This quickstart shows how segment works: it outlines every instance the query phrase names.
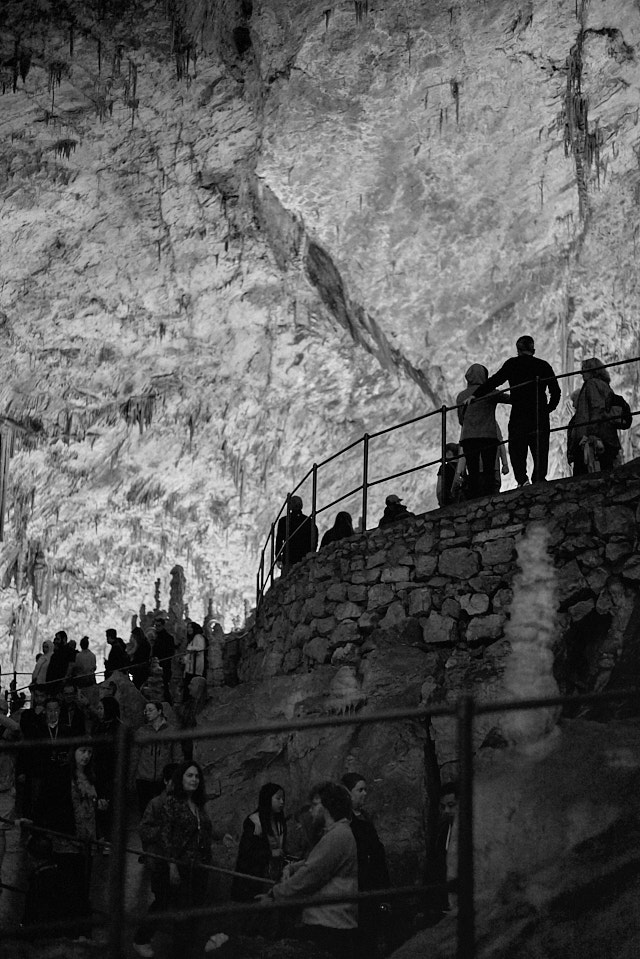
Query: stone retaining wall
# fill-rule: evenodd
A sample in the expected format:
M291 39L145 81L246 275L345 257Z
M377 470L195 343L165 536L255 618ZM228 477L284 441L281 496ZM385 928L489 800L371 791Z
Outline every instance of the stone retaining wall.
M238 674L241 681L311 671L320 666L351 667L349 673L360 680L368 655L381 644L394 639L437 654L427 658L431 674L422 676L422 701L449 698L453 686L478 686L497 676L508 647L503 635L512 597L517 540L531 522L544 522L548 528L554 564L557 568L558 624L556 670L563 689L604 687L623 656L625 637L640 583L640 558L637 547L640 512L640 461L635 461L611 473L556 481L433 512L349 538L303 561L268 591L255 623L240 639Z

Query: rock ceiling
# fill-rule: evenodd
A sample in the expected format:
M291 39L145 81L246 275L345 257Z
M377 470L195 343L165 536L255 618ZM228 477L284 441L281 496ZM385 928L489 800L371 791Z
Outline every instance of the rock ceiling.
M610 360L640 354L638 307L640 9L634 0L371 0L359 3L298 0L5 0L0 12L0 410L16 431L0 565L0 644L27 665L33 647L53 626L94 633L113 623L123 630L141 601L152 605L157 577L166 603L169 569L178 562L186 569L190 613L201 618L208 599L228 627L239 620L253 595L257 553L286 491L310 466L361 435L453 400L470 360L492 367L511 353L516 334L532 332L541 353L563 372L594 352ZM438 454L433 421L375 442L371 478ZM321 473L320 503L359 483L360 451ZM416 474L395 484L417 512L433 504L434 475ZM637 406L637 367L627 366L613 381ZM370 516L380 511L384 486L372 490ZM556 476L566 470L559 443L552 457Z

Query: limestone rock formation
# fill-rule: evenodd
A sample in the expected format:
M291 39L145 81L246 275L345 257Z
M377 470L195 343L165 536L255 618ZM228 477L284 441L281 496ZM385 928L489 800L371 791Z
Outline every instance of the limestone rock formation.
M227 627L239 624L253 598L257 551L286 492L311 464L361 435L454 399L466 364L476 358L493 367L510 353L515 335L527 329L560 372L592 352L609 359L636 355L637 118L639 13L628 0L517 0L336 4L283 0L97 0L56 4L4 0L0 57L2 286L0 290L1 406L17 441L10 469L5 540L0 558L2 647L30 667L33 644L55 624L86 632L87 620L122 629L162 572L178 562L186 571L189 611L203 620L210 598ZM372 443L370 480L438 455L438 426L433 418ZM356 454L321 472L321 505L360 481L361 458ZM397 483L417 512L433 504L434 469ZM636 375L629 366L613 375L634 406ZM559 439L552 457L555 476L566 469ZM381 511L384 488L371 490L370 515ZM343 505L358 517L359 499L353 496ZM637 440L626 434L627 455Z

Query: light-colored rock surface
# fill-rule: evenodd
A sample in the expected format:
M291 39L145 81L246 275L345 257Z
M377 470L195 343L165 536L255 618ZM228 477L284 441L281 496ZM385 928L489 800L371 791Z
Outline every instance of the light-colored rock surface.
M227 627L240 621L253 597L257 550L286 491L315 461L362 434L455 398L467 362L479 358L491 367L511 353L514 336L525 328L538 337L539 351L563 371L594 351L609 359L637 354L635 111L638 99L640 15L631 0L437 3L372 3L359 21L353 4L279 1L178 3L198 61L171 52L172 26L155 0L121 5L121 17L97 17L90 5L78 3L72 39L67 19L46 21L39 6L8 0L3 7L0 179L2 411L40 431L35 449L18 449L11 466L10 513L0 564L6 586L0 602L3 648L30 666L32 643L62 624L81 636L86 627L125 626L141 600L151 605L154 580L178 561L186 570L190 611L201 619L208 597ZM417 452L438 454L435 419L372 442L370 478L414 464ZM589 100L589 150L573 130L566 139L567 62L581 50L580 92ZM320 474L321 505L360 480L359 448ZM434 470L396 483L417 511L433 505ZM13 89L14 38L31 61ZM613 377L632 401L636 376L628 366ZM370 517L381 511L384 485L371 492ZM252 44L240 55L232 34L240 26ZM566 469L559 446L551 457L555 475ZM358 499L342 504L358 517Z

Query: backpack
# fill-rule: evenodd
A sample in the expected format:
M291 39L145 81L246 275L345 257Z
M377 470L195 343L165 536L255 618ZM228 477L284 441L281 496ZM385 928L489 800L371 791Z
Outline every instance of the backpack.
M630 406L625 399L621 396L612 392L608 397L606 401L606 411L613 414L612 424L618 429L626 430L630 428L632 424L633 416Z

